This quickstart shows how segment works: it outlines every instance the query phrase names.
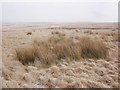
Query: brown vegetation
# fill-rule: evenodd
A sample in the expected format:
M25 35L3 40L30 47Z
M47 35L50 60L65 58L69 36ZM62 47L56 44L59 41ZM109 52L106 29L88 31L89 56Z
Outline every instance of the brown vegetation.
M32 32L27 32L27 35L32 35Z
M35 46L31 45L26 45L28 46L19 47L15 49L16 51L17 56L19 61L22 62L23 65L28 64L30 62L34 62L35 58L35 54L36 50Z
M107 52L108 54L107 49L107 48L105 44L100 40L94 40L88 37L82 37L80 40L81 54L82 57L85 58L93 58L97 59L102 58L106 58L107 56Z
M110 34L112 35L114 41L116 41L120 42L120 35L119 30L118 32L114 32Z
M60 37L61 36L65 36L65 33L64 33L57 31L52 31L51 34L54 35L58 35Z
M83 33L93 34L93 32L89 30L87 31L86 31Z
M102 58L106 58L107 54L107 48L104 43L103 44L100 40L96 40L89 38L91 37L82 37L78 39L80 41L75 43L72 39L63 37L50 37L49 39L45 41L35 40L34 41L34 45L33 45L29 47L17 48L16 50L17 56L19 60L20 61L24 64L28 63L29 62L34 62L36 56L37 57L38 57L41 62L46 65L51 65L51 64L56 62L56 60L66 59L75 60L80 60L82 58L93 58L97 59Z
M4 30L3 30L2 34L3 47L1 44L3 62L2 60L1 64L2 66L1 79L2 81L0 86L4 88L53 88L89 88L117 88L119 84L118 81L118 55L118 31L111 25L106 27L113 27L113 28L109 29L104 29L104 27L106 28L105 24L101 25L101 24L97 26L91 25L72 24L62 29L62 24L60 25L60 29L48 29L49 26L42 25L46 28L41 28L41 25L29 25L33 27L21 26L19 28L14 25L15 26L3 26ZM97 60L96 55L103 53L104 53L102 49L100 48L108 46L108 50L105 48L106 51L109 51L108 56L106 59L100 59L105 57L100 56ZM60 36L57 34L52 34L50 33L55 31L57 31L66 35L64 36ZM94 34L87 33L83 33L86 31L92 31L93 33ZM103 46L98 44L97 41L103 43ZM27 35L28 32L32 32L32 35ZM24 53L25 51L30 53L32 54L26 54ZM16 54L19 50L21 51L17 54L20 54L20 56ZM33 54L33 48L35 48L35 52ZM27 59L22 57L28 57ZM111 31L114 29L116 30L115 31ZM95 28L94 30L90 28ZM99 49L94 47L99 47ZM72 28L76 28L77 29L72 29ZM34 41L33 43L33 39L35 39ZM79 32L75 31L78 30ZM98 54L96 54L97 51ZM98 28L100 29L95 29ZM85 40L83 39L86 38ZM16 50L19 49L18 51ZM74 61L77 60L79 61ZM23 63L24 65L21 64ZM94 55L95 52L95 56Z

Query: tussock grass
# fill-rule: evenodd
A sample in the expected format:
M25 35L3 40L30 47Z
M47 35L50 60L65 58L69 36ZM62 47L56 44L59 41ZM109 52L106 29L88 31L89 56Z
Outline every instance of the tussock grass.
M119 33L117 38L119 43L120 41L120 34Z
M54 35L58 35L59 37L64 36L65 36L65 33L57 31L52 31L51 34Z
M74 30L78 33L80 31L78 30Z
M35 58L36 47L32 45L28 45L26 46L22 46L15 49L16 51L17 57L20 62L24 65L29 63L30 62L34 62Z
M107 57L108 51L106 46L101 40L97 39L97 40L89 38L90 37L82 37L81 39L80 37L80 42L79 42L81 49L81 56L84 58L94 58L92 59L106 58Z
M27 32L26 36L27 35L32 35L32 32Z
M112 33L111 34L113 38L113 42L114 41L120 42L120 33L118 32L119 33L114 32Z
M33 47L32 45L29 49L29 47L19 48L16 49L17 56L19 60L20 61L24 64L30 62L34 62L36 56L43 64L48 65L50 65L57 62L58 61L60 61L62 59L79 60L82 58L94 58L92 59L106 58L107 56L107 48L105 44L100 40L96 40L92 38L88 37L83 37L76 39L79 41L75 43L73 40L73 39L65 37L58 37L52 36L54 37L51 37L47 40L46 41L34 40Z
M108 42L108 38L111 37L112 37L110 41L115 42L119 42L120 40L120 34L117 32L112 32L108 33L106 35L106 33L101 35L101 37L104 41Z
M93 34L93 32L89 30L87 31L86 31L83 33Z
M56 54L58 60L70 58L69 59L79 60L81 58L80 53L80 49L79 45L78 45L71 40L73 39L67 38L69 39L64 39L57 43L56 44L53 50L53 53Z
M56 58L54 54L52 54L52 49L50 43L44 42L40 42L37 47L38 47L36 53L36 57L38 57L39 61L40 59L42 63L46 65L50 65L54 63L55 63Z

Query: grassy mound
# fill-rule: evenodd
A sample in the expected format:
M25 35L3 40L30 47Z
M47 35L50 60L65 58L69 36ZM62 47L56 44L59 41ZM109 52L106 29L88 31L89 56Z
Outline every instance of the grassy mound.
M108 51L106 45L100 40L99 39L95 40L95 38L85 37L83 37L79 38L77 42L74 42L74 40L69 38L61 37L50 37L49 39L45 41L35 40L34 41L33 45L28 47L19 48L19 46L16 50L17 56L19 60L20 61L24 64L26 64L30 62L34 62L35 58L35 57L39 58L39 61L40 59L42 63L46 65L50 65L56 62L56 61L60 61L62 59L79 60L82 58L91 58L93 59L106 58L107 56Z

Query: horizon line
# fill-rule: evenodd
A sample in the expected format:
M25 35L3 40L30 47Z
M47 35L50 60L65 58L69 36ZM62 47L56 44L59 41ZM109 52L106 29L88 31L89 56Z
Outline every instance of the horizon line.
M1 23L3 24L8 23L119 23L119 21L109 21L111 22L107 21L101 22L102 21L95 22L97 21L75 21L71 22L73 21L68 22L64 21L66 22L57 22L51 21L49 22L0 22Z

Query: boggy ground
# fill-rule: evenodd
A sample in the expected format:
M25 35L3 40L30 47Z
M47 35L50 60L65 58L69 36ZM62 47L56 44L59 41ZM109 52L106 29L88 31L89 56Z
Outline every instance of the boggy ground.
M44 26L38 25L33 25L35 24L31 25L17 25L3 26L2 37L2 87L5 88L33 88L56 87L54 88L61 87L65 87L72 88L70 87L90 88L94 87L95 88L103 88L118 87L118 37L117 39L118 31L116 25L110 24L112 25L102 24L82 24L57 25L58 24L52 25L52 24ZM36 40L40 40L45 41L51 37L53 36L64 37L69 38L74 40L78 39L83 36L86 37L88 36L92 38L92 40L96 40L98 37L102 42L100 43L105 43L108 49L108 53L107 58L102 59L102 58L95 59L89 58L80 58L80 60L70 60L65 58L60 60L57 64L53 64L49 66L46 65L36 58L34 62L26 65L24 65L18 60L15 49L19 47L25 46L27 47L32 44Z

